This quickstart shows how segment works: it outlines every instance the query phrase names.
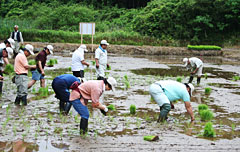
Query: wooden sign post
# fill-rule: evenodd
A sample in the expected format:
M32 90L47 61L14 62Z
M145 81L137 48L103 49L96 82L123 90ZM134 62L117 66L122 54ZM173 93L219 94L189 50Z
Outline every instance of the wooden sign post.
M83 44L83 37L84 33L86 35L92 35L92 53L93 51L93 36L95 33L95 23L90 23L80 22L79 25L79 31L81 35L81 44Z

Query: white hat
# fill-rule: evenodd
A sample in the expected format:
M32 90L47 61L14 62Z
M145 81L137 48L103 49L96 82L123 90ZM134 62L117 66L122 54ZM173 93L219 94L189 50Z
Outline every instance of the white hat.
M84 51L84 52L88 52L87 47L86 49L86 45L82 45L78 48L81 49L85 50Z
M18 25L15 25L14 28L18 28Z
M184 58L183 61L185 63L184 66L185 68L188 64L188 58Z
M8 58L12 58L13 54L13 49L11 47L7 47L6 50L8 54Z
M191 97L194 90L194 88L193 84L189 83L188 84L189 88L190 86L191 92Z
M114 79L116 78L110 77L107 79L107 81L111 86L113 91L115 91L115 86L117 85L117 81Z
M53 46L51 45L47 45L47 49L49 50L50 54L53 54Z
M25 44L25 49L26 49L31 53L29 54L34 55L34 51L33 53L34 47L32 45L28 44L26 46Z
M108 44L106 40L102 40L100 44L107 45L109 45L109 42Z
M13 48L14 49L15 48L14 43L15 45L15 41L11 38L9 38L8 41L10 44L12 49Z

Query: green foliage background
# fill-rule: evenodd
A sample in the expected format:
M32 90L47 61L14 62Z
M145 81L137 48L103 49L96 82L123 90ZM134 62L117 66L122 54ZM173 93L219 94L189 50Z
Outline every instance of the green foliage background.
M100 39L107 39L113 44L142 45L158 45L185 46L188 44L199 44L218 45L222 46L227 45L238 45L240 41L239 35L240 31L240 0L151 0L90 0L10 0L1 0L0 7L0 39L4 39L8 38L15 24L19 25L24 37L26 41L62 42L79 43L80 35L78 34L79 22L96 22L96 28L95 43L99 43ZM90 43L91 37L87 35L84 43Z

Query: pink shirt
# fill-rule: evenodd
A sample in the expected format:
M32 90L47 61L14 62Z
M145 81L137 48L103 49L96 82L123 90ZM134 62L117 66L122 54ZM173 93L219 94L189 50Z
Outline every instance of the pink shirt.
M14 69L17 74L26 74L28 73L28 69L27 69L23 66L28 66L28 62L26 57L25 54L20 53L16 56L15 60Z
M82 96L82 98L80 100L83 105L86 105L88 100L92 100L92 105L93 107L97 107L99 104L99 99L102 94L103 93L105 89L105 85L103 81L104 80L92 80L85 82L80 85L77 90L73 90L70 95L70 101L72 101L80 98L80 92Z

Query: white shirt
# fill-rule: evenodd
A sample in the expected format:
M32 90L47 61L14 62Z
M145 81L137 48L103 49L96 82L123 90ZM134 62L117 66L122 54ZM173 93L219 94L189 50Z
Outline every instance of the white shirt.
M23 39L22 34L23 33L19 32L20 40L21 43L23 43ZM19 31L14 31L14 40L17 41L17 32ZM12 37L12 32L10 37L11 39Z
M84 70L84 65L80 62L84 60L84 50L80 48L76 50L75 50L72 56L72 63L71 67L72 71L77 71Z
M191 58L189 58L190 63L192 67L194 67L198 68L203 65L203 63L199 58L193 57Z
M0 45L0 49L5 48L6 48L6 47L5 43L1 43Z
M104 65L108 64L107 63L107 51L106 49L104 53L99 47L98 47L95 52L95 59L96 57L99 61L99 64Z

